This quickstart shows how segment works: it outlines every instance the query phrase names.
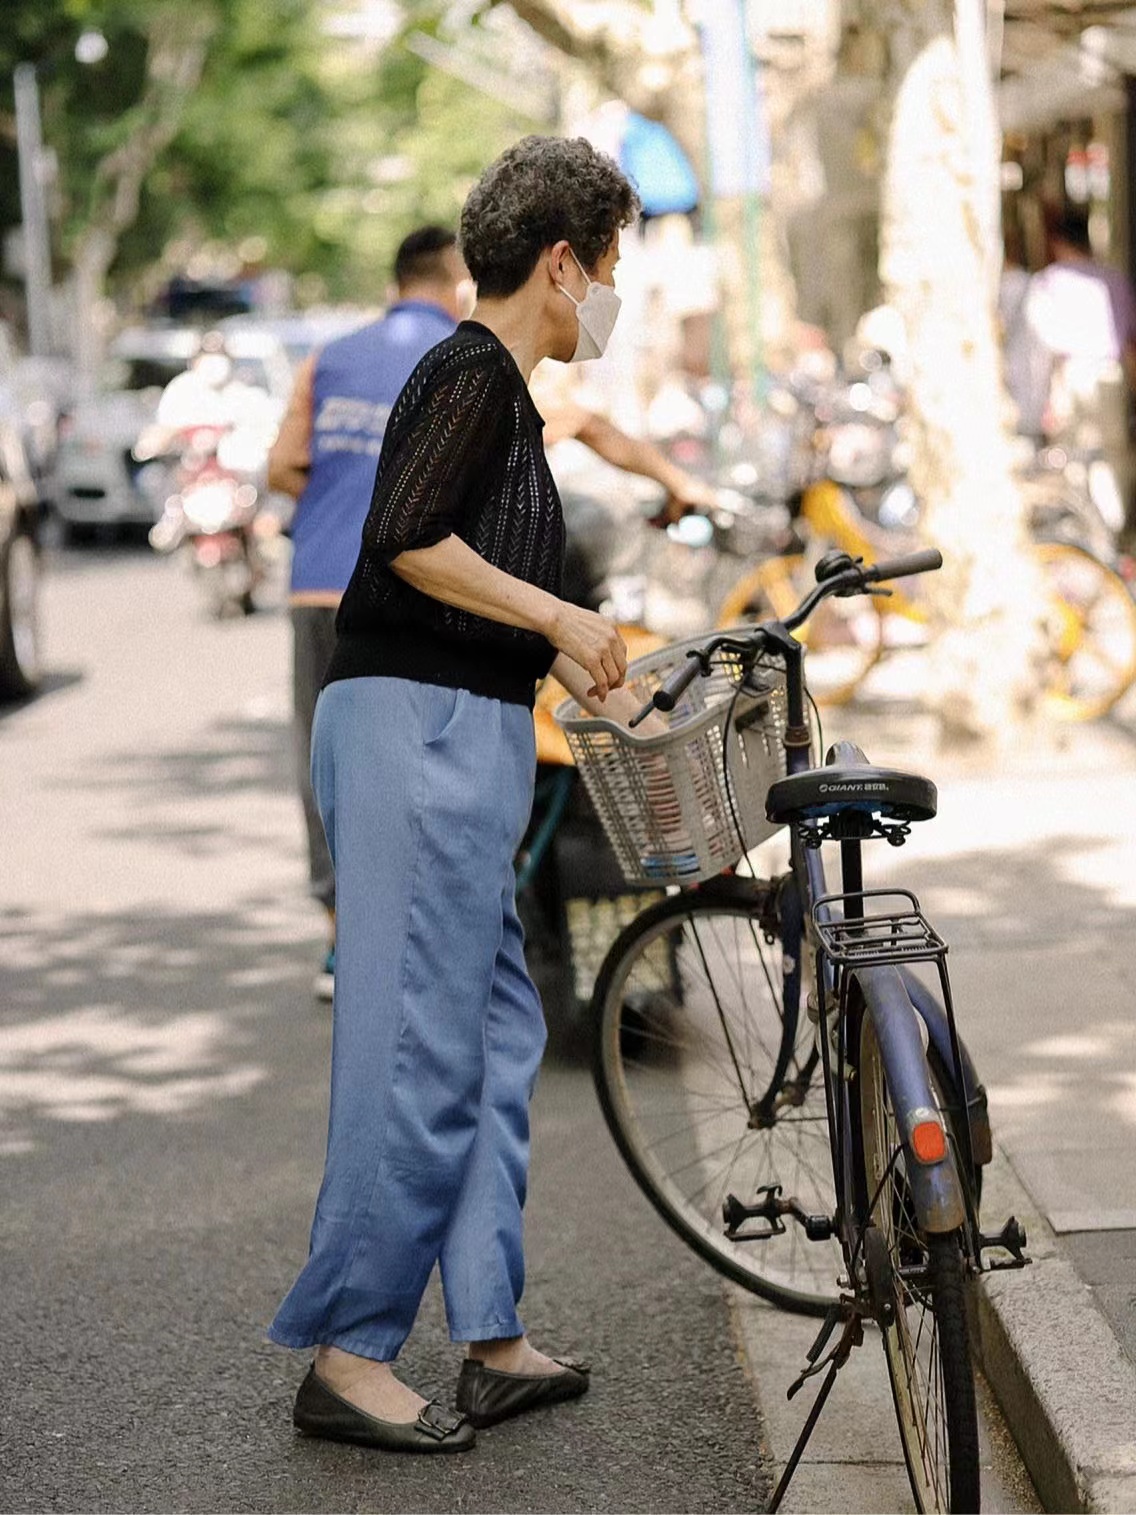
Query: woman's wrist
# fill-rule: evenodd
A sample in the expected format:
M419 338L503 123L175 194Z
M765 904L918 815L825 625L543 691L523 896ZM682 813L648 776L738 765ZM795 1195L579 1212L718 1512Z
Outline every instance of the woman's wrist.
M544 636L546 640L554 643L555 632L559 621L562 601L548 592L531 586L532 605L531 612L531 629Z

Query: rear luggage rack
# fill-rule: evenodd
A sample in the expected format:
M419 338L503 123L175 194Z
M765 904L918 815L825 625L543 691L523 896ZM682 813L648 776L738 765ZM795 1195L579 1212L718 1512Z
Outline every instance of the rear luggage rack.
M947 945L923 915L915 895L904 889L879 889L824 895L816 901L812 910L813 925L825 953L833 963L846 968L895 964L921 960L941 962L947 953ZM893 902L892 907L869 913L865 903L872 900ZM906 902L904 908L894 908L901 901Z

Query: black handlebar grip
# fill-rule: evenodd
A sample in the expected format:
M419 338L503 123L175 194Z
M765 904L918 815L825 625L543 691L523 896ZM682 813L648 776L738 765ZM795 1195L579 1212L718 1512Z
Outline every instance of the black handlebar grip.
M653 702L656 709L666 712L672 711L681 695L702 670L698 655L689 655L687 661L677 669L655 693Z
M939 569L943 566L942 554L936 549L926 549L901 558L873 565L865 576L873 582L880 582L918 574Z

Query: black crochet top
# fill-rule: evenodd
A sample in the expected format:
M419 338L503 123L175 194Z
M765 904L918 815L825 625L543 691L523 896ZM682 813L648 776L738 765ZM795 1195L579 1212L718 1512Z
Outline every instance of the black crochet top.
M336 617L338 640L324 682L363 676L389 676L461 688L512 703L533 705L535 681L548 672L556 651L541 634L500 624L432 598L400 579L389 564L405 550L425 548L455 533L487 561L508 574L560 596L565 531L560 500L544 455L543 422L512 356L495 335L479 323L467 321L421 360L397 400L387 424L359 558Z

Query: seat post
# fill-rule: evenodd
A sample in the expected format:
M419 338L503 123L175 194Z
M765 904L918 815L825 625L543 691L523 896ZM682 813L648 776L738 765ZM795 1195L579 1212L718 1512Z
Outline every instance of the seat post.
M860 895L863 889L862 848L860 840L844 839L840 841L841 860L842 892L846 895ZM862 918L864 911L862 898L847 898L844 905L845 918Z

